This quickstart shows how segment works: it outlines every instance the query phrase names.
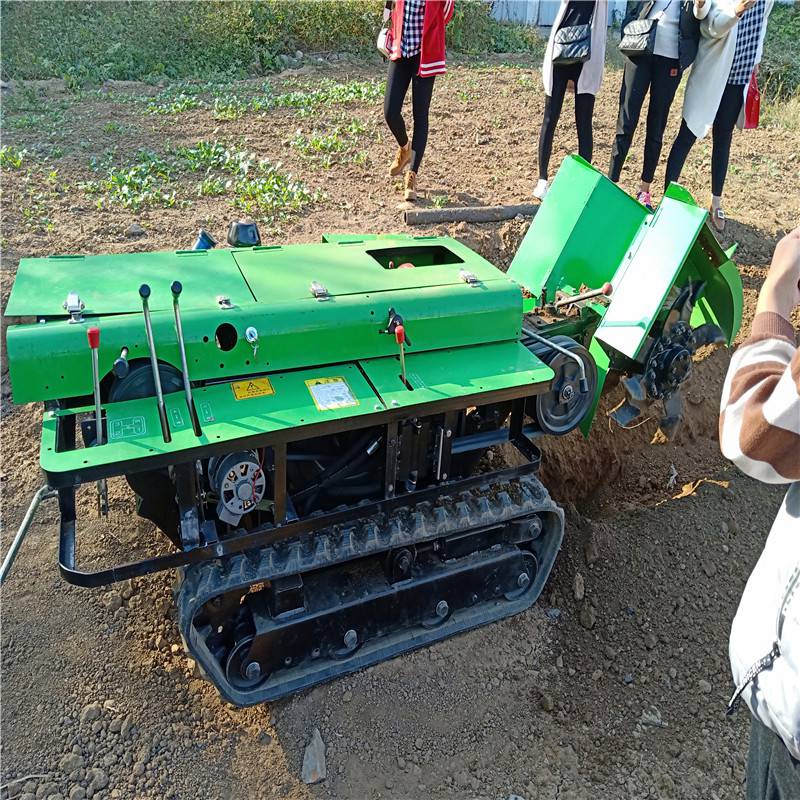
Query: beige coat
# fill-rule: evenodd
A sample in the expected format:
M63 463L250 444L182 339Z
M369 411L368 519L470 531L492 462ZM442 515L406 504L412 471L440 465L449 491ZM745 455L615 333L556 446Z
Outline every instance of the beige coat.
M706 0L712 4L707 15L701 23L701 35L697 57L691 69L684 96L683 117L688 127L697 138L704 138L712 127L731 69L736 43L735 27L739 20L734 11L735 0ZM766 24L762 28L757 54L756 63L760 61ZM765 11L765 23L771 10L774 0L767 0Z
M583 63L576 90L579 95L585 93L596 95L602 84L606 43L607 23L607 0L597 0L592 21L590 56L589 60ZM554 37L567 9L568 0L561 0L559 9L548 39L542 70L543 83L545 94L549 96L552 94L552 58Z

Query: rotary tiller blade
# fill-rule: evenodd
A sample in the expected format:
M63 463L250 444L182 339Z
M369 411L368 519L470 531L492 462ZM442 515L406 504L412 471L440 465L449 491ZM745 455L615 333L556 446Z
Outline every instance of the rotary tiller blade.
M622 380L626 395L626 399L620 406L609 413L610 417L623 428L627 427L642 415L647 401L647 393L642 376L629 377L625 376Z
M693 349L695 350L700 347L713 344L725 344L727 340L721 328L712 323L707 323L693 329Z
M683 403L680 391L676 391L663 399L664 416L659 423L659 429L663 435L667 440L671 440L674 436L682 420L683 414Z

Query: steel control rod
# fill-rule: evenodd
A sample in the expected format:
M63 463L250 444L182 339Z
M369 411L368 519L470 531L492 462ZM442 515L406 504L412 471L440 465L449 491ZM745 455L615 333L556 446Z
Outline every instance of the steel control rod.
M164 441L167 443L171 442L171 435L168 422L160 377L158 361L155 346L149 308L149 297L152 289L146 284L142 284L138 290L142 301L144 319L154 383L156 393L159 417Z
M182 284L178 281L174 281L171 285L176 332L182 365L182 372L185 396L193 430L196 436L200 437L202 432L196 410L193 401L192 391L188 368L179 304L179 298L182 291Z

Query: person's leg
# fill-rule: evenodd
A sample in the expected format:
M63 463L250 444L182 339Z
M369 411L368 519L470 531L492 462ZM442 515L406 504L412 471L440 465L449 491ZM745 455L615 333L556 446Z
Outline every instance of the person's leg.
M680 130L673 143L667 161L665 179L665 191L671 182L675 182L679 180L683 168L687 157L692 147L696 140L696 137L688 127L684 119L682 120Z
M578 149L579 155L591 164L593 152L593 112L595 100L595 95L588 93L576 94L575 101L575 118L578 137Z
M409 141L402 113L402 106L413 74L409 66L412 59L401 59L389 62L387 81L384 99L384 119L400 147L405 147Z
M626 59L620 93L619 107L616 134L613 146L608 176L614 183L619 181L621 171L631 145L632 138L638 123L645 95L650 84L651 60L648 56L634 60Z
M746 771L746 800L794 800L800 796L800 762L793 758L780 738L756 718L751 718L751 728L750 743Z
M569 68L553 65L552 72L552 94L545 96L545 104L544 115L539 137L538 147L539 177L540 181L546 181L548 177L549 163L551 157L554 134L561 112L569 76Z
M660 156L663 143L663 136L671 106L682 74L677 60L653 55L652 64L652 79L650 89L650 100L648 109L642 174L640 191L649 193L651 184Z
M433 90L435 77L420 77L415 74L412 83L412 103L414 126L412 138L412 158L409 170L416 173L421 163L427 143L429 124L429 113Z
M725 89L712 128L712 194L719 202L722 194L729 163L730 150L734 128L742 107L744 94L744 87L728 84Z

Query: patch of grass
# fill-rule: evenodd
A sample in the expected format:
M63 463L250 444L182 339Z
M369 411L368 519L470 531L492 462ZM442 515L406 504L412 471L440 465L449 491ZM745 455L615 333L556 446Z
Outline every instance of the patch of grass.
M446 195L437 195L432 198L432 205L437 208L442 208L447 206L449 202L449 197Z
M103 126L103 132L107 134L113 135L117 135L122 133L124 129L122 125L115 121L110 121Z
M776 3L770 15L759 76L759 81L762 91L767 99L776 99L785 100L800 94L800 4L780 5Z
M136 161L133 165L120 167L108 166L105 175L97 181L87 181L79 184L79 188L91 195L98 195L96 203L99 209L116 205L136 209L146 206L157 207L171 207L176 205L178 201L176 191L169 185L173 175L173 166L152 151L141 150L137 155Z
M765 103L762 107L761 114L761 120L764 124L781 128L785 130L800 131L800 93L784 101L777 101Z
M176 96L163 98L157 97L149 101L146 109L148 113L162 115L173 115L196 109L204 106L205 104L195 96L180 93Z
M8 145L2 145L0 148L0 167L8 169L20 169L24 162L28 152L27 150Z
M251 215L257 212L268 220L273 222L291 212L297 212L306 205L321 199L321 194L310 192L303 183L294 180L291 175L281 172L280 167L263 160L253 174L236 180L233 185L233 205Z

